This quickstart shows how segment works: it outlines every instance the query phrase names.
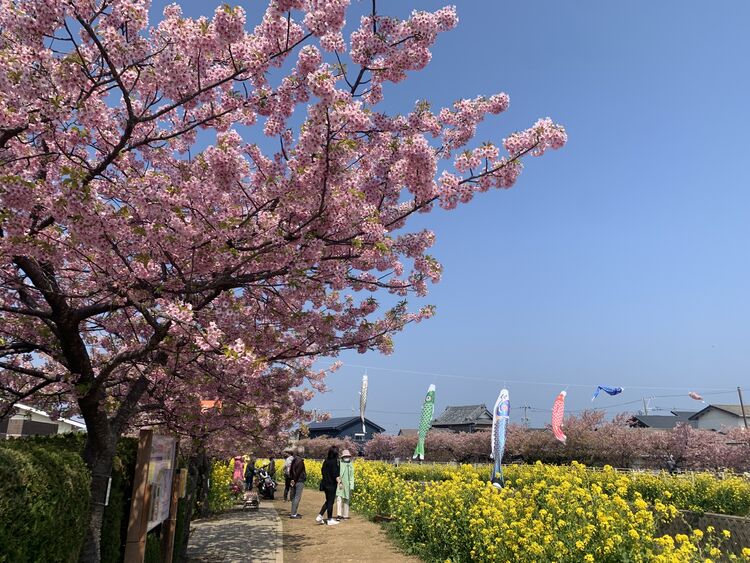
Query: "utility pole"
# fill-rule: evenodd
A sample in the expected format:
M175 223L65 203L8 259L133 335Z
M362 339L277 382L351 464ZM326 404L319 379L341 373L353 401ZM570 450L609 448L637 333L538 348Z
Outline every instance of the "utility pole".
M648 408L647 404L646 399L645 397L642 397L643 407L644 413L647 417L648 413Z
M744 404L741 389L738 385L737 389L740 402L741 409L743 420L745 430L746 429L748 428L748 424L745 412Z
M522 408L524 412L522 420L523 425L527 428L528 428L528 423L529 423L527 414L527 410L532 407L530 407L528 403L524 404Z

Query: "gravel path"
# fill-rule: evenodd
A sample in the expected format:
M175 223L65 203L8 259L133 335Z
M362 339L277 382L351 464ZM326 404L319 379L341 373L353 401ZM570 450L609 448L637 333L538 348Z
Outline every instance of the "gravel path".
M189 562L194 563L237 563L241 562L276 563L283 563L282 526L277 512L269 501L263 501L259 510L235 509L211 518L194 521L191 526L191 534L187 552Z

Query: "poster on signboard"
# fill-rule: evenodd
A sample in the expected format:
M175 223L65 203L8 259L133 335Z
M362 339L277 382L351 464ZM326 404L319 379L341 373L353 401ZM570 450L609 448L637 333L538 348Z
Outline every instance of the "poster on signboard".
M148 482L151 487L151 498L147 529L150 530L168 518L171 498L171 489L174 473L175 439L167 436L153 435L151 451L149 461Z

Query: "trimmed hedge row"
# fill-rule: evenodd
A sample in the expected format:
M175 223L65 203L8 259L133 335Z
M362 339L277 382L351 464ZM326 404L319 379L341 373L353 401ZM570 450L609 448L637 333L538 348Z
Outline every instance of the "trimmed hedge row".
M64 563L77 561L88 518L90 475L80 456L63 449L53 449L32 443L21 449L13 441L7 443L17 447L0 447L0 547L0 561L16 563L39 561L54 561Z
M33 561L77 561L88 520L90 475L81 457L86 437L83 433L70 433L58 435L31 437L0 442L0 479L0 562ZM113 466L109 504L105 510L102 528L101 545L101 563L119 563L123 558L137 449L137 440L133 438L120 438ZM17 489L13 489L5 472L22 475L28 473L35 480L39 474L45 475L53 489L52 493L38 487L29 488L22 497ZM6 547L3 534L8 530L8 521L24 530L34 529L34 533L13 533L14 542L23 546L17 556ZM55 549L56 542L65 544L70 556L60 553L49 555L47 549ZM67 483L62 480L71 469L75 468L76 476ZM18 514L18 506L37 506L38 514L22 509ZM19 455L33 465L18 465ZM48 458L61 460L62 468L52 462L48 462ZM56 538L52 542L42 539L52 535ZM50 498L56 499L54 503L49 502ZM82 516L76 511L80 508ZM11 505L16 507L15 513Z
M64 563L77 561L84 537L89 513L90 491L90 474L81 457L85 443L85 433L56 435L0 441L0 563L51 561ZM111 476L112 480L109 501L104 513L101 538L101 563L119 563L123 561L132 491L132 482L137 454L137 439L124 437L119 440ZM159 526L147 535L147 561L160 561ZM184 529L186 511L182 500L176 526ZM176 543L175 552L182 547Z

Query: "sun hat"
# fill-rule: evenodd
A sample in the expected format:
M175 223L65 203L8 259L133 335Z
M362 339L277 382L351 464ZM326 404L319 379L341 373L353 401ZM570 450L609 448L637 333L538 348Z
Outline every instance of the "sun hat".
M348 449L344 449L341 455L343 457L351 457L351 454Z

